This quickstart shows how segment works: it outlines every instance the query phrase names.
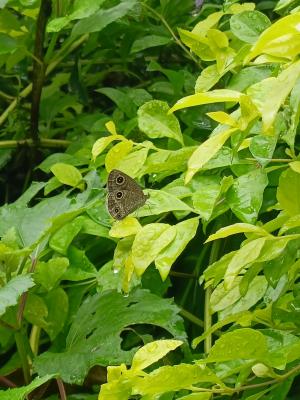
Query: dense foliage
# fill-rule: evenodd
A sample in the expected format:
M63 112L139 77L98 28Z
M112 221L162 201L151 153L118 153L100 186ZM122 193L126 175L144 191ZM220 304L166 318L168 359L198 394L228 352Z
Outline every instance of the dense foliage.
M0 180L1 192L0 223L0 400L45 399L98 400L207 400L214 399L273 400L297 400L300 390L300 259L300 160L299 156L300 80L300 6L297 0L238 2L234 0L204 2L187 0L1 0L0 5L0 127ZM113 220L106 208L107 176L115 168L136 179L149 197L144 206L120 221Z

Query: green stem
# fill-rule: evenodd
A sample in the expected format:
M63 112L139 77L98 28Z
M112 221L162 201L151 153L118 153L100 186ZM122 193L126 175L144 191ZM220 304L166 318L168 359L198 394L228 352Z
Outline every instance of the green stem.
M90 35L86 34L82 36L71 45L69 42L60 50L56 57L49 65L46 71L45 75L48 76L60 63L64 58L76 49L85 41L86 41L89 36ZM12 101L12 102L7 108L0 116L0 127L4 123L10 114L16 107L20 98L25 98L31 93L32 89L32 82L27 87L22 90L17 98Z
M210 310L210 299L212 291L211 287L209 286L205 291L205 295L204 316L204 330L205 332L211 329L212 325L212 318ZM221 241L217 240L213 242L209 259L209 265L210 265L215 262L218 258ZM204 345L204 350L206 354L210 351L212 344L212 335L210 334L205 338Z
M188 56L190 58L198 65L199 65L199 60L196 59L193 55L185 46L181 41L176 35L164 17L151 7L149 6L145 3L141 3L142 5L143 6L160 20L169 32L173 38L175 42Z
M26 385L30 383L30 368L27 356L26 348L24 340L25 336L20 330L15 333L15 340L17 348L18 353L21 361L24 378L25 383Z
M35 142L31 139L25 139L23 140L6 140L0 141L0 148L2 149L6 148L9 149L13 149L18 147L19 146L24 146L33 147L35 146ZM50 148L64 148L68 147L71 143L71 142L67 140L49 139L45 139L41 138L38 144L39 147Z
M200 319L188 311L184 309L181 309L179 313L183 316L182 317L188 320L198 326L202 328L204 327L204 322Z
M203 265L203 261L209 248L209 246L208 245L204 245L200 254L197 261L193 275L195 275L196 279L199 277L200 270L202 265ZM194 280L190 280L188 283L184 292L180 303L183 308L185 304L190 293L192 287L195 283L195 281ZM198 281L196 283L198 286Z

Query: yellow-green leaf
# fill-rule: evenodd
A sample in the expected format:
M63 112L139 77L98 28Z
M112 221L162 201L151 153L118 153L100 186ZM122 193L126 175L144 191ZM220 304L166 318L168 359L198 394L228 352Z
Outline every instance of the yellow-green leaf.
M166 279L173 264L178 257L182 252L192 238L195 236L199 222L199 218L192 218L179 223L175 226L176 228L176 236L168 246L164 249L162 251L155 260L155 264L163 281Z
M129 154L132 149L134 143L130 140L124 140L114 145L108 152L105 159L105 166L107 171L109 172L115 168L118 168L120 163L124 157L128 154Z
M115 140L122 140L125 138L121 135L110 135L112 136L104 137L103 137L97 140L94 144L92 148L92 156L95 161L96 157L100 155L105 149L109 144Z
M273 24L261 34L259 38L247 56L244 61L245 64L258 55L263 53L277 57L284 57L290 59L294 59L299 54L300 50L299 30L300 16L300 11L280 19Z
M127 216L127 217L120 221L116 221L113 225L108 234L112 237L120 238L128 236L137 234L138 231L142 228L139 222L136 218L129 216Z
M292 170L298 173L300 173L300 161L292 161L294 162L290 162L289 165Z
M246 244L238 250L236 252L229 264L226 271L224 278L224 286L226 290L230 289L233 285L235 279L239 273L247 264L251 264L253 262L258 258L267 238L262 237L251 241Z
M188 168L185 179L185 183L189 182L195 174L198 171L217 153L224 144L229 137L238 129L236 128L231 128L211 137L199 146L194 152L190 158L188 162Z
M137 234L134 240L132 247L132 258L135 270L138 276L141 276L147 268L155 259L160 252L175 238L176 232L176 228L167 224L159 223L153 223L144 226Z
M245 223L238 223L219 229L216 233L209 236L205 243L215 240L227 237L235 234L242 233L254 233L260 236L266 236L270 234L267 231L261 227L258 226Z
M233 127L236 127L237 125L237 121L230 115L225 112L221 111L216 111L218 112L211 112L207 113L208 116L217 122Z
M179 340L174 340L170 339L168 340L158 340L148 343L137 351L133 357L131 368L131 371L136 370L142 370L149 366L163 357L169 352L175 349L180 346L183 342Z
M169 111L170 114L175 111L183 108L196 106L206 104L216 103L223 102L238 102L240 98L241 93L237 91L226 89L219 89L208 92L199 93L192 95L184 97L178 101L176 103Z
M293 88L300 75L300 61L297 61L288 67L276 77L271 77L263 80L249 87L247 93L252 99L262 117L264 131L267 132L272 126L279 109Z
M77 168L69 164L61 163L55 163L50 169L51 171L55 176L58 180L60 182L69 186L76 187L82 182L82 176L81 174Z

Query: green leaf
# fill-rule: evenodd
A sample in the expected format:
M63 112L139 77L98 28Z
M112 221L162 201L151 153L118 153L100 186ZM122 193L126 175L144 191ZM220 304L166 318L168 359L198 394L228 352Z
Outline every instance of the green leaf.
M252 44L256 42L261 33L271 25L270 21L266 15L258 11L254 10L255 11L245 11L238 14L232 16L230 20L230 27L232 32L236 37L245 42Z
M0 399L3 400L24 400L32 391L55 377L55 375L46 375L43 377L38 377L33 380L29 385L25 386L19 388L9 389L5 391L0 390Z
M175 111L183 108L197 106L205 104L217 103L222 102L239 102L242 93L227 89L220 89L218 90L213 90L209 92L199 93L185 97L179 100L169 111L169 113L173 113Z
M116 165L118 169L130 176L134 178L140 175L140 171L141 171L147 159L147 157L149 149L147 148L143 148L139 150L135 149L120 159Z
M181 149L173 151L169 150L165 150L161 149L149 155L144 166L143 174L155 174L155 178L157 173L161 173L167 176L172 175L179 172L185 171L187 164L188 160L197 147L193 146L191 147L184 147Z
M136 113L136 106L132 100L127 94L122 91L118 89L106 87L94 90L99 93L101 93L105 95L109 98L125 113L128 118L132 118L135 117Z
M191 239L195 236L199 223L199 218L192 218L179 223L175 225L176 229L176 235L172 242L165 248L161 252L155 259L155 264L163 281L166 279L173 264L185 248Z
M242 247L238 250L236 252L228 265L225 275L224 280L225 288L227 289L231 288L233 284L236 277L239 273L245 266L250 264L257 260L266 241L266 238L262 237L251 241L247 243Z
M299 214L300 214L300 174L296 172L289 168L282 173L279 179L279 184L277 190L277 199L281 208L287 212L289 216L293 216Z
M0 55L7 54L14 52L17 48L17 42L15 39L4 33L0 32Z
M253 66L241 69L238 73L233 75L230 80L228 87L233 90L244 92L248 87L269 77L274 73L275 68L271 65L263 66Z
M170 38L165 36L153 35L148 35L150 36L145 36L141 38L135 40L131 48L131 53L134 53L142 51L148 48L150 48L158 46L166 45L170 42Z
M246 294L243 296L240 295L240 297L235 303L224 309L220 311L219 315L219 319L222 320L228 316L237 314L243 311L247 311L248 310L255 305L258 301L262 299L266 292L268 286L268 282L264 276L255 276L249 284Z
M62 330L65 324L68 314L69 303L67 293L60 287L47 293L47 294L44 298L46 304L48 309L47 324L44 328L50 337L53 342L56 337Z
M70 14L63 17L56 18L50 21L47 26L47 32L58 32L66 26L70 22L73 20L86 18L92 15L97 12L100 7L104 2L106 0L76 0L73 5L72 10Z
M125 16L136 4L138 0L122 0L119 4L114 7L107 9L102 9L86 18L79 21L74 27L72 31L72 35L81 35L87 33L96 32L100 31L113 22Z
M40 284L47 290L52 290L59 282L67 269L69 265L69 259L62 257L58 257L49 260L48 262L38 262L34 276L35 282Z
M208 382L217 383L223 386L222 381L210 370L206 367L202 369L199 365L192 365L181 363L180 365L168 366L164 366L157 369L142 378L139 378L135 384L134 383L133 391L142 395L158 394L185 389L190 389L194 385L201 382Z
M207 221L211 217L218 198L221 192L221 188L220 179L218 176L199 176L197 180L197 190L193 193L192 197L192 201L194 209L198 212L201 217L202 218Z
M191 394L178 398L181 400L210 400L211 398L211 393L191 393Z
M191 212L194 210L186 204L175 196L162 190L147 189L147 194L149 194L150 198L144 206L137 210L137 215L140 217L150 215L157 215L168 212L181 211L187 211Z
M133 217L127 216L127 217L120 221L116 221L109 232L109 235L112 237L120 238L137 234L140 230L142 227L137 219Z
M121 162L124 157L130 153L133 147L133 143L132 141L124 140L114 145L108 152L105 159L105 165L107 172L111 172L114 169L118 169Z
M231 128L212 136L199 146L193 153L188 162L188 170L186 174L185 183L188 183L192 178L207 162L213 158L233 133L238 130L235 128Z
M42 328L47 332L52 340L53 340L63 328L68 314L68 296L62 288L57 288L42 296L43 295L29 294L24 311L24 316L29 322Z
M226 333L219 338L211 349L208 357L202 361L209 362L220 362L238 359L253 360L260 360L265 358L267 354L267 343L264 335L256 330L248 328L243 328L241 329L237 329L232 332Z
M92 148L92 155L94 160L105 150L107 146L115 140L122 140L125 138L121 135L119 135L115 134L117 135L106 136L108 137L103 137L97 140L94 144Z
M294 13L278 20L262 33L258 40L247 55L244 61L245 64L258 55L263 53L277 57L282 57L292 60L300 53L300 44L298 38L299 33L297 28L300 21L300 13ZM274 91L275 96L281 92Z
M277 141L277 137L275 136L257 135L252 138L252 139L250 143L249 149L253 156L260 164L260 165L265 166L270 162L271 162L272 158L276 145Z
M181 131L179 123L177 119L174 115L168 115L169 107L167 103L162 101L157 100L153 100L146 103L138 109L138 121L139 129L152 139L166 137L172 138L179 142L179 143L183 144L183 140Z
M166 354L180 346L184 342L177 340L156 340L158 341L151 342L142 347L137 351L133 357L131 366L131 370L142 370L164 357Z
M274 121L279 109L295 85L300 75L300 61L297 61L289 66L275 78L273 77L268 78L249 87L247 93L251 98L253 102L256 106L262 117L264 131L267 132L268 130L273 128Z
M35 370L42 376L54 370L65 382L80 384L92 366L126 363L130 363L136 349L126 351L121 347L122 339L120 335L128 326L136 324L150 324L159 326L165 329L177 339L184 340L185 336L181 319L178 315L178 308L168 299L163 299L144 290L136 290L125 297L114 291L110 291L88 297L78 311L73 321L67 338L65 351L61 353L46 352L38 356L35 361Z
M55 164L60 163L69 164L74 166L78 166L84 164L83 161L73 155L65 153L54 153L49 156L39 164L37 168L41 169L43 172L48 173L51 171L51 167Z
M24 293L29 289L35 285L34 281L29 274L27 275L23 275L17 276L13 278L4 286L0 288L0 316L3 315L8 307L16 305L20 296Z
M63 227L56 231L49 241L49 245L52 249L61 254L66 254L69 247L73 240L78 234L81 230L83 226L83 217L77 217L72 221L64 225Z
M79 172L77 168L69 164L59 163L55 163L50 169L51 171L60 182L69 186L76 187L80 184L82 180L82 176L80 172Z
M256 222L260 208L262 204L264 191L268 183L268 179L264 170L260 169L256 169L237 178L229 189L226 195L227 202L235 215L241 220L246 223L252 224Z
M132 261L134 265L136 273L141 276L147 268L156 258L163 249L169 245L169 243L173 241L176 235L176 228L167 224L157 223L153 223L144 226L136 235L132 246Z
M195 86L195 93L199 93L208 91L210 89L220 80L224 73L219 72L216 64L208 66L204 69L203 69L201 73L197 79Z
M210 235L208 239L207 238L206 243L215 240L227 237L235 234L242 233L254 233L260 236L266 236L270 234L264 229L262 227L249 224L245 223L237 223L235 224L221 228L214 234Z

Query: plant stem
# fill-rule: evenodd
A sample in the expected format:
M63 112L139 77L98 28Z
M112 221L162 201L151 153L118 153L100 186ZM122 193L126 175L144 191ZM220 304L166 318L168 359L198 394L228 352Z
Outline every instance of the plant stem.
M164 17L151 7L149 6L145 3L141 3L141 4L160 20L169 32L173 38L176 44L182 48L182 50L189 56L187 57L191 58L198 66L199 62L193 55L185 46L181 41L176 35Z
M45 36L46 27L47 21L51 13L51 0L42 0L41 3L37 20L36 28L35 41L34 56L33 63L32 86L31 120L31 124L30 135L34 143L38 142L39 138L38 128L40 103L41 95L44 82L45 73L44 54L44 47L43 47Z
M30 369L28 360L27 355L26 347L24 341L24 336L20 329L19 331L15 332L15 339L16 345L21 362L23 371L24 379L26 385L29 384L30 380Z
M205 291L205 296L204 317L204 331L211 329L212 323L212 318L210 310L210 299L212 291L211 287L208 287ZM220 240L217 240L212 243L211 251L209 259L209 265L213 263L217 260L221 243ZM210 334L205 338L204 345L204 350L206 354L210 351L212 344L212 335Z
M68 147L71 143L71 142L67 140L51 139L45 139L41 138L38 144L39 147L52 148L64 148ZM8 140L0 141L0 148L9 148L16 148L19 146L25 146L32 147L36 146L36 143L31 139L26 139L22 140Z
M3 376L0 376L0 383L1 383L10 388L14 388L18 386L17 385L9 379Z
M71 46L69 42L60 50L58 56L54 58L47 68L45 75L48 76L57 66L63 59L77 48L85 41L86 41L89 36L90 35L86 34L82 36L77 40L75 40ZM32 89L32 82L27 87L22 90L17 98L12 101L12 102L7 108L0 116L0 126L5 122L9 115L16 107L20 98L25 98L31 93Z
M65 388L62 380L60 379L56 379L60 395L61 400L67 400L67 398Z
M20 302L19 307L17 314L17 322L19 329L21 328L24 311L28 294L28 292L26 292L22 294ZM31 265L29 272L29 273L33 273L35 269L37 262L37 257L34 257L33 255Z
M179 313L180 313L180 315L196 325L203 328L204 326L204 322L200 319L188 311L184 309L181 309Z

